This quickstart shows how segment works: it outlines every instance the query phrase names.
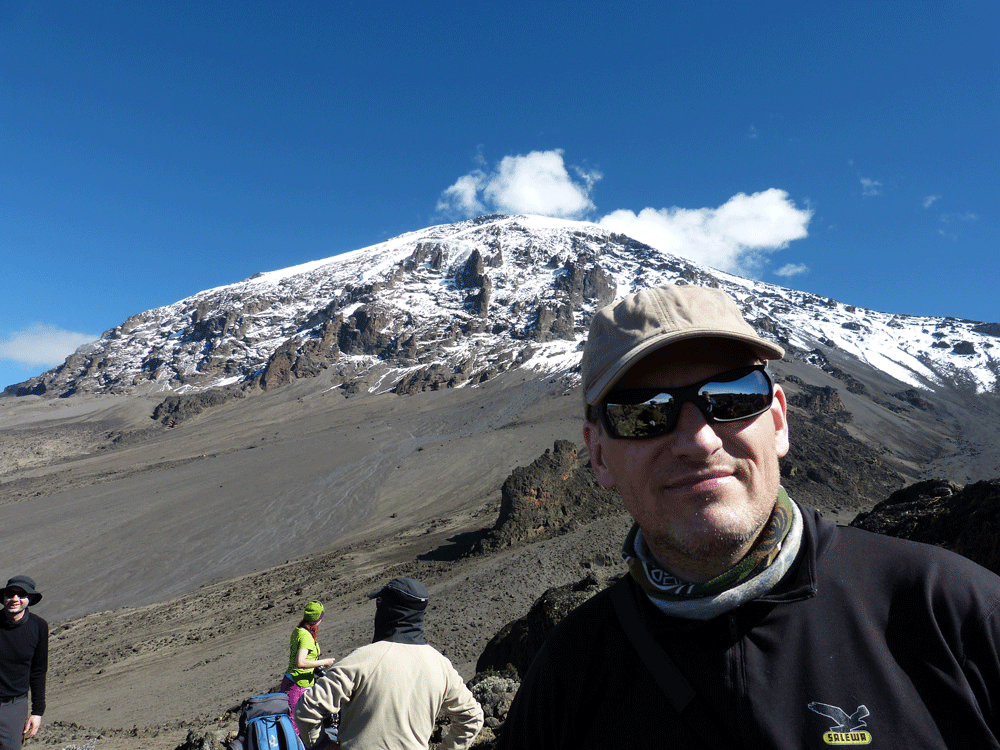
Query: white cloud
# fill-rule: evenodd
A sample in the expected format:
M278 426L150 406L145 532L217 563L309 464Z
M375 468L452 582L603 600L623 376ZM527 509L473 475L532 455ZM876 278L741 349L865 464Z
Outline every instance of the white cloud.
M804 264L793 264L789 263L776 270L775 275L782 277L790 277L809 272L808 266Z
M979 218L977 214L970 212L960 213L954 212L952 213L947 213L941 214L940 219L942 222L947 223L975 221Z
M939 195L931 195L926 197L923 201L923 208L927 209L931 207L935 202L942 197Z
M563 218L581 218L596 208L590 198L593 186L602 177L598 171L572 167L579 180L573 180L564 163L562 149L541 152L536 151L523 155L505 157L490 175L480 168L460 178L444 191L436 206L438 211L470 217L489 211L513 214L534 214Z
M48 324L35 323L22 330L11 332L5 341L0 341L0 359L7 359L23 365L34 366L55 366L61 363L83 345L98 340L99 336L70 332Z
M867 197L877 196L882 194L882 183L876 180L865 178L859 178L862 185L862 194Z
M646 208L636 214L629 210L618 210L598 220L601 226L625 234L658 249L725 271L752 276L758 273L768 253L786 247L790 242L808 236L807 227L813 211L798 209L785 191L773 188L753 195L738 194L718 208L685 209L675 207L667 209Z
M790 242L808 236L807 226L813 215L812 208L798 209L785 191L773 188L750 195L739 193L717 208L645 208L637 214L625 209L615 211L596 221L605 228L628 235L655 248L725 271L747 276L758 276L770 252L785 248ZM490 173L484 160L477 159L480 167L461 177L441 194L436 210L445 214L471 217L490 212L514 214L533 214L562 218L579 219L596 211L590 196L594 186L602 177L598 171L565 166L562 149L505 157ZM805 273L806 267L786 266L786 273Z
M463 216L472 217L482 214L486 209L478 199L477 194L485 185L487 181L487 175L479 169L469 174L459 178L456 183L445 190L437 205L437 210L455 212Z

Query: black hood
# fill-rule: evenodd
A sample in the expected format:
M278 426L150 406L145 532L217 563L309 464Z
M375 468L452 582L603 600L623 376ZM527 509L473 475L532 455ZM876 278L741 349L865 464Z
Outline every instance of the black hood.
M419 645L425 644L423 625L424 615L428 600L427 589L420 582L406 578L392 579L387 585L371 594L369 598L378 598L378 604L375 617L375 628L373 642L386 641Z

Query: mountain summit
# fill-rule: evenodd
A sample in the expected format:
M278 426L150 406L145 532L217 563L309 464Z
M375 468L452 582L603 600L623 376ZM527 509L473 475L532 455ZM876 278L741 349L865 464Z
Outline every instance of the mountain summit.
M940 384L996 393L1000 363L1000 324L878 313L829 299L708 269L589 223L528 216L494 215L415 231L367 248L282 270L258 274L250 279L199 293L171 305L138 313L69 357L62 366L5 390L5 395L69 396L74 394L187 393L216 388L273 388L329 369L345 390L411 392L480 383L516 367L544 373L567 373L577 365L580 346L594 310L635 289L671 282L718 286L737 299L750 323L788 349L789 356L824 368L833 350L851 356L913 387L932 390Z

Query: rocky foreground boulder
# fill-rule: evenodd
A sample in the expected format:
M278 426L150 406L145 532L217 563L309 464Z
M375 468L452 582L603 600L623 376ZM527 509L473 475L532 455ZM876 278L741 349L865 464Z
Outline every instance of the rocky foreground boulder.
M893 493L889 498L879 503L869 512L861 514L850 524L856 527L897 537L939 546L961 554L1000 575L1000 478L962 486L945 480L929 480L917 483Z

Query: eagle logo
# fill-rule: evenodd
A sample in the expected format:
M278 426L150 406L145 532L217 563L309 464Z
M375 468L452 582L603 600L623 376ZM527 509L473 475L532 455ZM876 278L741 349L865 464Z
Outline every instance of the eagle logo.
M810 702L807 707L812 711L828 718L835 722L829 731L840 733L852 732L866 726L864 719L871 714L865 705L860 705L853 714L849 715L842 709L838 707L818 702Z

